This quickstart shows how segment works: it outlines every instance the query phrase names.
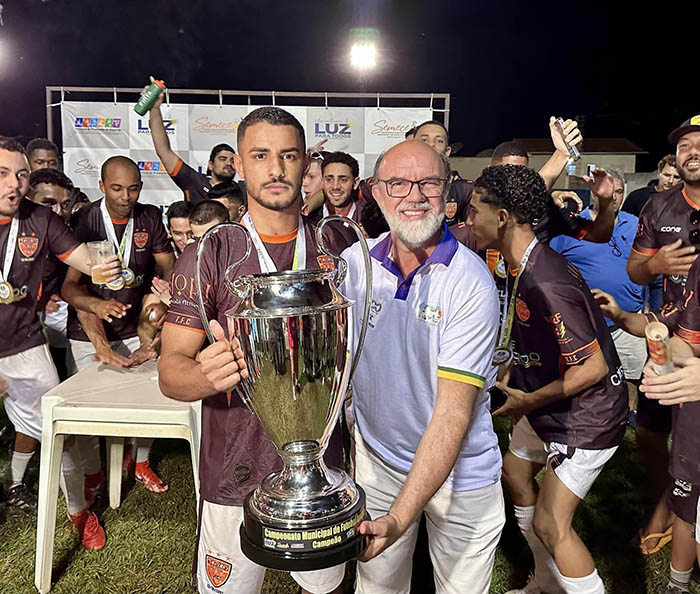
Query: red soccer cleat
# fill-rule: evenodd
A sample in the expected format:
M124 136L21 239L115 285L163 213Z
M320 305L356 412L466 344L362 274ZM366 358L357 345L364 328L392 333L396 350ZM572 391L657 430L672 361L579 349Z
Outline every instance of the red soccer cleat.
M168 490L168 484L158 477L155 472L151 469L148 461L135 464L135 476L136 480L142 483L147 490L156 493L162 493Z
M72 524L77 530L80 536L82 545L89 550L100 550L105 546L106 540L106 536L104 530L99 523L98 517L92 512L86 509L76 514L68 516Z

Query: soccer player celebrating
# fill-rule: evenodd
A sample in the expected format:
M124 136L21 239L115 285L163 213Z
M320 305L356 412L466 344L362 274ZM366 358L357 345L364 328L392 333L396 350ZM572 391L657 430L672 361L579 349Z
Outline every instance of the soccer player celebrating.
M572 527L573 514L623 437L627 415L627 401L621 367L602 314L579 272L562 257L538 241L532 227L546 209L547 195L542 177L524 166L487 167L476 182L469 222L473 227L479 249L498 249L509 266L507 310L498 347L494 352L494 362L510 368L500 387L507 394L507 402L495 412L518 419L504 463L504 482L514 502L517 522L535 556L535 577L521 592L605 593L589 552ZM547 471L539 493L535 476L546 463ZM605 194L613 188L600 187L596 193Z
M237 339L226 335L226 312L238 301L224 286L224 270L236 259L232 244L212 236L213 248L203 251L202 284L205 289L207 313L216 342L205 347L205 321L201 318L196 298L189 288L194 285L196 247L188 246L176 263L171 304L162 335L162 353L159 369L160 388L166 396L183 401L202 400L202 429L200 459L201 508L195 570L199 593L204 594L215 590L224 594L259 594L266 569L248 560L241 552L239 530L231 529L242 522L244 497L271 472L281 468L281 461L271 441L267 438L257 417L251 414L235 391L241 377L247 373ZM250 257L235 270L235 276L294 269L318 268L323 260L314 240L314 226L300 214L299 196L305 164L305 134L302 126L290 113L276 107L263 107L253 111L243 119L237 130L239 153L236 157L236 167L245 178L248 195L248 211L242 222L248 230L255 245ZM339 591L344 574L344 566L324 570L292 573L293 578L308 592L323 594ZM340 441L332 437L324 459L331 466L342 466L342 448ZM207 569L213 564L229 569L228 577L223 581ZM229 401L225 393L234 390Z

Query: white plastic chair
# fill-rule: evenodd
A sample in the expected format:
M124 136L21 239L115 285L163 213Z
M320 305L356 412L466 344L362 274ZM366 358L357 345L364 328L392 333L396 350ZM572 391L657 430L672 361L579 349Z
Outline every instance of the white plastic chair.
M149 363L133 370L124 370L104 365L90 367L81 371L42 397L42 441L40 467L35 575L35 585L41 594L50 592L60 467L65 435L105 436L107 440L109 491L110 508L116 508L120 505L121 491L121 475L124 438L131 437L154 438L180 438L188 441L190 446L196 498L199 502L199 481L198 470L201 416L201 402L191 404L168 399L158 390L156 363Z

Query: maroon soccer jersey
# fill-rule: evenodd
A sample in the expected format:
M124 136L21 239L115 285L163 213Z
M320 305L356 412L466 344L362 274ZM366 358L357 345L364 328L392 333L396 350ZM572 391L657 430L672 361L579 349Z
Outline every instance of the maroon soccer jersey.
M271 472L281 469L282 463L272 442L267 438L257 417L250 413L235 391L229 407L225 393L219 393L204 399L202 409L202 436L200 454L200 492L204 500L223 505L242 505L244 498ZM228 327L225 313L239 302L224 286L224 274L226 267L242 257L242 235L235 231L234 242L219 239L217 235L210 236L211 248L206 247L203 254L201 277L208 319L217 319L227 333ZM171 302L165 323L203 333L203 326L197 303L195 276L196 243L187 247L177 261L172 281ZM297 232L271 241L267 236L262 236L265 247L278 270L291 270L294 258ZM306 269L317 269L327 263L327 257L320 253L315 242L315 227L304 217L306 244ZM324 458L329 466L342 467L342 448L339 429L335 429ZM249 258L235 270L232 278L261 272L256 252L253 248ZM349 243L345 235L327 247L338 255Z
M470 204L474 188L474 182L458 178L457 177L450 185L445 205L445 221L449 227L458 223L466 221L469 215L470 209Z
M572 447L597 450L617 446L624 435L627 415L627 396L622 368L602 314L577 268L547 246L539 242L534 248L519 281L516 298L512 335L515 350L510 385L527 392L532 392L561 378L566 367L579 364L601 349L609 369L604 378L575 396L556 401L533 411L526 416L542 441L562 443ZM509 272L508 279L509 297L513 287L515 276Z
M16 300L8 304L0 304L0 325L4 336L0 343L0 357L5 357L45 343L45 339L36 311L36 306L41 290L45 261L52 254L63 260L79 245L79 241L60 217L45 207L23 198L18 209L19 223L13 261L7 281L13 286ZM7 250L12 218L0 218L0 268Z
M699 226L692 227L690 220L691 214L698 209L687 196L683 184L668 191L657 193L646 204L640 213L637 234L632 248L634 252L644 256L653 256L663 246L681 239L683 247L693 245L689 240L689 233ZM663 303L674 303L681 297L686 280L685 276L670 276L664 275L663 292Z
M199 172L187 164L180 158L172 171L168 172L171 178L179 188L183 191L186 201L196 204L208 199L208 193L212 187L209 177ZM234 186L238 184L245 197L245 190L239 182L231 181Z
M133 285L114 292L104 286L93 285L88 278L83 279L89 288L90 294L101 299L114 299L130 306L123 318L113 318L113 322L104 324L108 340L115 341L137 336L138 320L144 295L149 292L155 269L154 254L172 253L173 249L163 224L160 210L156 206L136 203L133 210L134 224L133 243L129 262L123 263L134 272L135 278ZM108 239L100 207L104 198L81 209L74 229L79 240L85 242L104 240ZM78 321L76 311L69 307L67 330L69 339L85 341L89 340ZM117 241L121 241L129 219L113 220Z

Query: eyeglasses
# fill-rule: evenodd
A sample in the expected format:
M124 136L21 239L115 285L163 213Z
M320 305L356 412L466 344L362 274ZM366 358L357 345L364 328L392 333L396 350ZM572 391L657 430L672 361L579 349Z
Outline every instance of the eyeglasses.
M693 210L690 214L689 219L690 225L696 228L689 231L689 243L696 244L700 243L700 228L698 228L700 225L700 210Z
M442 196L446 185L447 180L440 178L430 178L414 181L401 178L393 178L386 180L376 180L385 184L387 193L390 197L397 198L404 198L410 194L414 184L418 185L419 191L425 198L436 198Z
M608 243L612 248L613 255L617 257L621 257L622 253L619 247L616 243L614 239L612 237Z

